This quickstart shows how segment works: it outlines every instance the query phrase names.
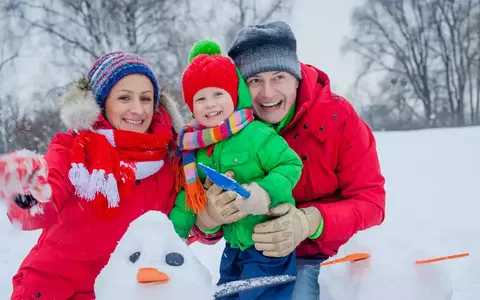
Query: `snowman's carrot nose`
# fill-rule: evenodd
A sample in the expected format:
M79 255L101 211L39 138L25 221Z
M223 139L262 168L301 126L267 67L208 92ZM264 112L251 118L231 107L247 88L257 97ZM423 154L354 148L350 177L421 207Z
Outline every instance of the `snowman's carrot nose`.
M325 266L327 265L340 263L347 262L353 262L362 260L366 259L370 257L370 254L366 253L353 253L341 258L330 261L327 261L320 264L321 266Z
M149 283L164 282L169 280L169 279L168 275L162 272L155 268L140 268L137 274L137 281L140 283Z
M416 264L423 264L440 261L445 260L460 258L464 257L469 256L469 253L460 253L462 254L457 254L453 255L438 257L429 259L419 260L416 261Z

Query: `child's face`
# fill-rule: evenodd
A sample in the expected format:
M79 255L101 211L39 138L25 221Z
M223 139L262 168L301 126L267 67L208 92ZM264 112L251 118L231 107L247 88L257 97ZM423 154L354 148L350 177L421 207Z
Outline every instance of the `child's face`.
M234 110L233 102L229 93L223 89L214 87L208 87L200 90L193 96L193 113L196 120L198 122L202 125L208 127L215 127L230 117Z

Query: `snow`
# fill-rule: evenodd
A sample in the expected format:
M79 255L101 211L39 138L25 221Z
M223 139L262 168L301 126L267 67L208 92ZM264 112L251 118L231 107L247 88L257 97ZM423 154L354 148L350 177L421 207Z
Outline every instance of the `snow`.
M423 251L424 247L416 241L410 240L407 234L381 226L358 234L344 246L337 256L341 257L356 252L365 252L371 254L371 258L352 263L332 264L321 268L320 283L322 287L322 300L349 299L354 300L383 299L387 293L388 299L397 300L403 299L418 300L444 300L451 299L453 292L453 288L448 265L444 263L414 265L416 259L429 257L433 253L437 253L442 251Z
M143 299L148 300L162 298L175 300L192 299L212 299L214 292L210 273L193 254L185 242L181 240L175 232L172 223L162 212L151 211L146 213L131 223L127 231L118 244L108 263L97 278L95 285L95 292L97 300L118 299ZM169 279L165 282L159 282L156 277L148 280L156 280L149 283L137 283L137 274L141 274L143 268L152 268L167 275ZM131 256L136 256L137 260L131 260ZM174 258L169 259L169 255Z
M385 222L380 226L356 235L339 251L338 258L358 251L372 254L368 260L352 263L337 264L321 267L320 277L322 300L405 299L442 299L463 300L477 299L480 292L480 244L480 227L477 222L480 206L478 192L480 161L480 127L426 130L407 132L375 132L383 172L387 180L387 210ZM11 278L15 273L22 259L36 242L39 232L22 232L9 224L4 208L0 208L0 299L8 299L11 292ZM218 270L224 242L211 246L195 243L189 247L212 274L212 283L218 281ZM455 254L469 252L469 256L462 258L415 266L415 260ZM142 235L152 234L153 229L143 231ZM198 275L193 281L200 280Z
M469 128L425 130L413 132L385 132L376 134L382 169L387 180L387 208L386 219L381 226L359 233L341 248L336 258L357 252L367 252L371 254L371 258L365 261L331 265L321 268L320 280L323 293L322 300L350 299L354 300L373 299L445 300L450 299L460 300L477 299L480 292L480 244L478 240L480 227L476 222L480 206L477 187L480 182L480 127ZM468 257L416 266L416 260L445 256L466 252L471 253Z

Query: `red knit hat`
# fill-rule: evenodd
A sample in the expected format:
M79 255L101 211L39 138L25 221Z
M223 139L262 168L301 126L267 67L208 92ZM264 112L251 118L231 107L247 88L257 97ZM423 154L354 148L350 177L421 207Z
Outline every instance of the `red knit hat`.
M235 108L238 102L238 82L239 80L235 66L231 59L225 56L220 55L221 51L219 46L214 42L206 40L195 44L191 51L189 56L190 64L183 73L182 82L182 87L184 96L184 100L192 113L193 111L193 96L200 90L209 87L216 87L226 90L231 96Z

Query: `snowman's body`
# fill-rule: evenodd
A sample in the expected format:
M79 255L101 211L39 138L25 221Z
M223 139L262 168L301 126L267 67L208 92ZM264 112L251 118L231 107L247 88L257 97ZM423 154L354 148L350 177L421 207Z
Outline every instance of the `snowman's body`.
M95 284L96 300L124 299L128 300L132 299L140 300L167 299L171 300L180 299L213 299L214 289L209 272L193 254L185 243L175 232L170 220L161 212L149 211L131 223L128 229L118 244L109 261L97 278Z
M431 247L426 240L423 247L419 243L418 239L411 239L411 235L388 227L378 226L358 233L352 239L339 249L338 253L332 260L358 252L371 254L370 258L360 261L327 265L321 268L319 279L322 300L381 300L385 299L394 300L448 300L452 298L453 290L449 271L443 263L421 264L415 264L416 260L427 258L437 254L422 251Z

